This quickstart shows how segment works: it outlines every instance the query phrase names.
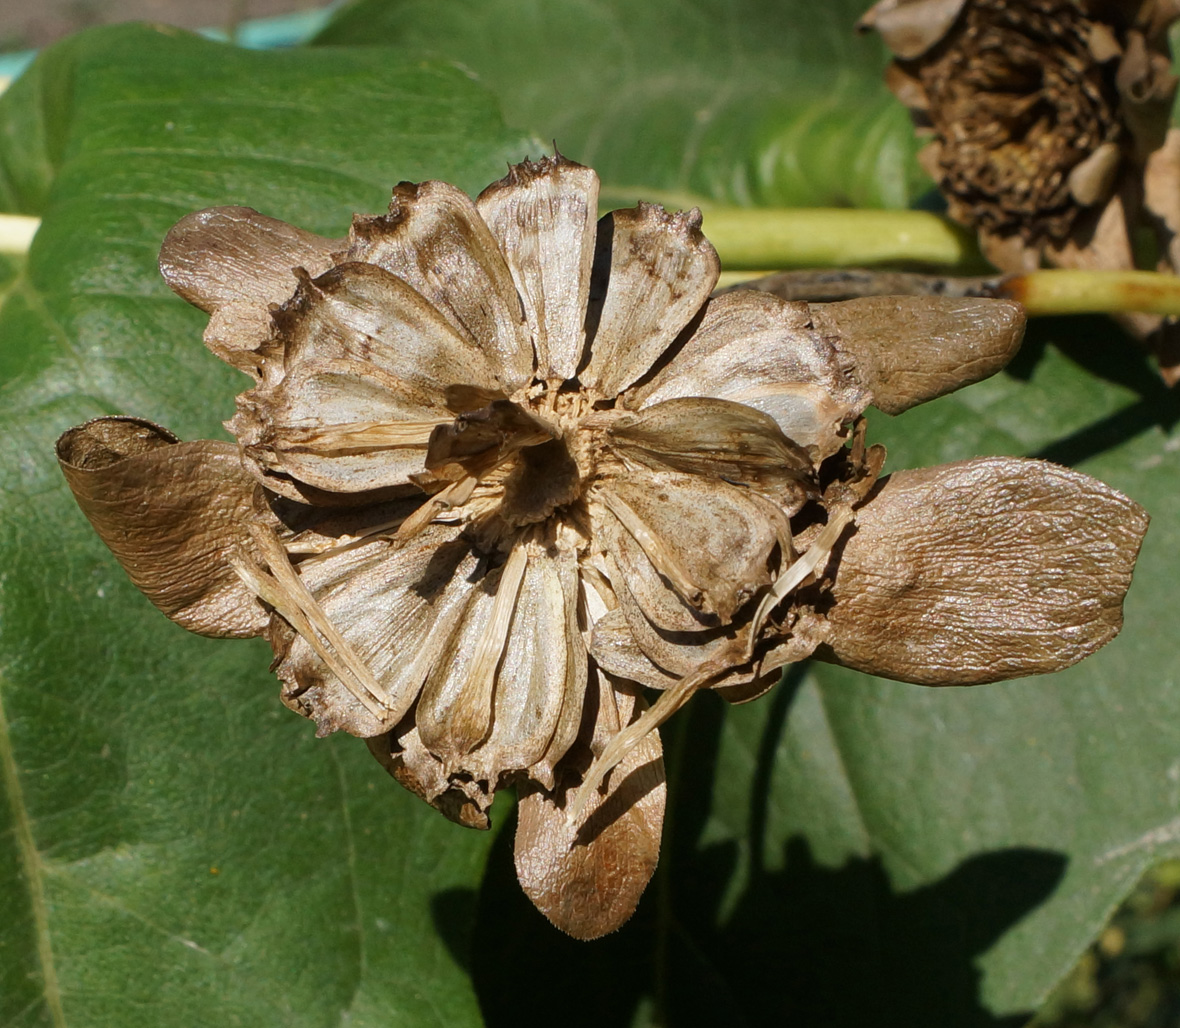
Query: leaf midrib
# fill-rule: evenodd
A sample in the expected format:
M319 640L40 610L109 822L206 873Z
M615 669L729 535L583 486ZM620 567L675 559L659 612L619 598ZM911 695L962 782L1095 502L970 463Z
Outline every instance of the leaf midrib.
M28 891L38 962L41 970L42 992L53 1028L65 1028L66 1023L52 947L41 857L37 849L14 754L3 699L3 680L0 678L0 782L8 799L21 866Z

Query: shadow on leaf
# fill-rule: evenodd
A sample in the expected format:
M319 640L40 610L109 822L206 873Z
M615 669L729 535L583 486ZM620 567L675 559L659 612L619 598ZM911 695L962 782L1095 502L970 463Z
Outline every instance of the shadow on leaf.
M1025 848L976 855L934 884L902 895L893 891L878 858L854 859L835 869L817 865L805 840L796 837L787 842L783 869L757 874L731 913L715 928L702 910L689 911L685 922L676 925L671 938L672 964L687 970L697 963L697 973L679 974L666 999L670 1024L695 1024L703 1011L730 1024L755 1025L785 1023L800 1026L960 1026L974 1028L1014 1028L1027 1022L1028 1014L998 1018L979 1005L980 976L974 961L1023 915L1047 898L1060 879L1065 862L1060 855ZM705 854L699 868L717 867L722 862ZM725 994L711 986L716 979L725 982Z
M878 857L853 858L836 868L816 863L807 839L795 835L786 842L780 867L749 867L737 901L721 905L740 863L737 840L702 846L724 709L717 697L701 697L665 732L674 808L666 830L661 866L632 920L618 933L593 943L579 943L560 934L531 906L514 879L511 824L498 834L479 896L466 891L442 894L435 899L436 926L471 972L488 1028L553 1021L567 1026L719 1024L753 1026L912 1028L1016 1028L1028 1016L998 1017L981 1007L976 959L1056 889L1067 861L1056 852L1018 848L974 855L940 880L908 893L895 891ZM777 688L751 780L751 853L763 851L766 771L803 674L797 670ZM473 910L475 921L470 938L462 930Z
M1062 464L1073 466L1114 448L1142 433L1156 427L1168 432L1180 421L1180 395L1167 387L1135 341L1109 319L1092 316L1038 318L1031 322L1022 348L1005 372L1020 381L1030 380L1050 341L1071 361L1098 378L1133 391L1139 398L1121 409L1101 417L1030 455Z

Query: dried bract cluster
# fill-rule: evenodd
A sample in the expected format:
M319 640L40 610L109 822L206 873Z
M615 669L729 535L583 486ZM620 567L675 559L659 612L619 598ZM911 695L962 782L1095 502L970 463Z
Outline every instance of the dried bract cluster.
M1177 271L1180 249L1180 131L1168 127L1176 89L1166 32L1180 10L1174 0L880 0L863 18L859 27L877 29L896 57L887 74L888 85L911 110L919 132L930 140L919 158L947 199L951 216L977 230L984 253L1004 272L1032 271L1044 260L1062 267L1117 270L1134 269L1137 226L1156 233L1160 270ZM1159 318L1133 318L1129 326L1142 335L1159 327Z
M460 824L485 828L495 791L514 785L520 796L515 862L524 890L557 926L584 939L615 929L631 914L657 862L665 796L658 723L700 687L743 701L771 688L784 664L812 656L924 684L966 684L1060 668L1113 637L1146 518L1131 501L1085 476L1036 461L995 458L878 479L884 452L864 445L862 411L871 401L891 413L995 371L1015 352L1024 325L1019 306L998 300L875 300L820 306L742 291L710 299L720 268L696 212L672 214L650 204L598 218L596 174L559 156L517 166L474 200L441 181L396 187L388 216L357 216L347 239L324 239L240 207L208 209L181 220L164 242L160 267L175 291L210 313L207 346L253 378L229 424L235 442L185 442L139 418L104 418L67 431L58 444L61 464L81 507L136 583L170 618L203 635L268 637L286 704L328 731L358 735L399 782ZM922 345L932 330L947 337L932 357Z

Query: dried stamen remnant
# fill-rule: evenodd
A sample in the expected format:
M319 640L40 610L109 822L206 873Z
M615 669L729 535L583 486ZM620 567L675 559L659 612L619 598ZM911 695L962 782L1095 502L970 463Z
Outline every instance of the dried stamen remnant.
M696 212L674 215L648 204L595 223L596 175L559 156L519 166L473 202L445 183L398 186L389 216L356 218L348 241L321 241L241 208L188 217L166 241L161 264L185 297L213 313L209 346L255 378L230 425L239 445L182 442L146 422L104 418L63 435L58 455L85 512L154 603L185 626L210 634L265 635L274 647L284 703L329 731L357 734L398 781L457 823L484 829L496 790L516 786L521 798L515 863L525 892L558 927L584 939L613 930L629 916L656 864L665 796L658 724L702 687L742 702L770 688L779 667L815 653L877 671L853 641L880 612L839 584L868 575L888 590L901 546L931 566L900 569L949 592L967 567L973 522L955 537L954 563L940 580L942 542L911 546L912 525L888 513L889 488L873 493L885 453L865 444L862 412L874 397L888 410L952 389L977 372L981 350L1001 365L1021 327L1012 305L999 304L1002 317L969 319L960 375L946 355L933 379L889 363L890 328L878 308L816 308L749 291L709 299L718 268ZM1066 664L1111 636L1143 520L1135 505L1095 483L1083 491L1088 524L1118 527L1072 540L1104 554L1076 584L1084 630L1056 658ZM910 600L929 607L890 627L899 638L938 623L940 597L917 589ZM1019 502L1048 507L1084 477L1041 476ZM1023 599L1042 565L1022 549L1012 590ZM235 268L255 248L265 281L233 287ZM1043 670L1053 646L1023 660L1018 642L1005 674ZM929 683L961 680L942 665L905 672ZM650 709L640 697L643 686L664 690ZM857 547L861 521L876 542Z

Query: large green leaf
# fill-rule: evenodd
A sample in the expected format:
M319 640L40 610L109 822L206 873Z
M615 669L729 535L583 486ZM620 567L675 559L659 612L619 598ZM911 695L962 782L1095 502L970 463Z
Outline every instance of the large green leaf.
M1095 658L1060 676L968 690L930 691L823 668L799 671L767 699L729 712L705 695L667 727L672 805L661 868L634 921L611 939L583 945L561 937L523 899L511 870L510 837L460 831L394 785L352 739L312 740L310 725L279 707L265 645L198 640L166 622L133 589L73 506L50 456L56 433L90 416L124 411L154 418L187 437L216 436L243 381L200 347L202 316L168 293L154 272L155 250L169 223L207 203L242 202L321 232L341 232L352 209L379 210L398 178L442 177L475 190L527 147L501 129L490 97L452 67L424 62L413 46L455 59L439 40L465 25L440 5L435 32L400 4L411 47L248 55L179 35L125 28L81 36L49 55L0 102L0 200L46 218L23 273L8 287L0 313L0 701L0 1025L407 1024L531 1023L544 1017L570 1024L678 1023L841 1025L996 1025L1035 1005L1150 859L1180 849L1180 735L1168 601L1176 558L1176 405L1104 322L1061 322L1042 328L1013 373L871 428L897 468L992 452L1043 452L1108 479L1155 513L1122 637ZM624 131L584 136L587 154L560 137L569 154L670 190L741 196L709 185L721 165L678 124L638 151ZM749 3L737 24L682 3L671 36L753 47L784 5ZM472 63L515 125L541 132L549 125L517 115L511 89L546 81L536 51L522 46L516 87ZM816 74L866 75L825 64L852 59L814 4L806 43L784 44L819 56ZM658 74L632 82L636 111L696 88L684 75L661 95ZM662 53L654 14L631 27L609 8L570 6L572 20L596 11ZM731 130L731 169L758 163L760 135ZM810 161L805 133L781 151ZM732 61L736 91L747 60Z
M166 30L123 28L83 35L49 53L0 102L2 189L10 207L44 214L26 269L7 292L0 318L0 610L0 754L5 801L0 811L0 1025L203 1025L477 1024L476 996L446 942L464 943L470 915L433 902L437 892L478 882L490 838L456 829L394 785L355 739L314 742L311 725L280 708L263 643L220 643L191 636L150 611L79 515L51 456L55 436L67 426L97 415L131 411L167 424L186 437L216 437L245 379L205 353L199 341L203 317L170 293L154 270L165 230L187 211L220 202L241 202L321 231L341 234L355 209L380 210L398 179L440 176L474 189L526 145L505 131L489 96L456 70L367 52L249 53Z
M643 0L447 0L361 0L343 9L318 37L321 43L387 44L406 54L428 54L458 62L488 84L500 99L508 123L531 131L598 170L605 184L604 200L621 206L642 197L684 207L709 202L810 206L907 206L929 183L912 160L917 148L906 111L881 84L886 55L877 38L856 38L852 26L868 4L865 0Z

